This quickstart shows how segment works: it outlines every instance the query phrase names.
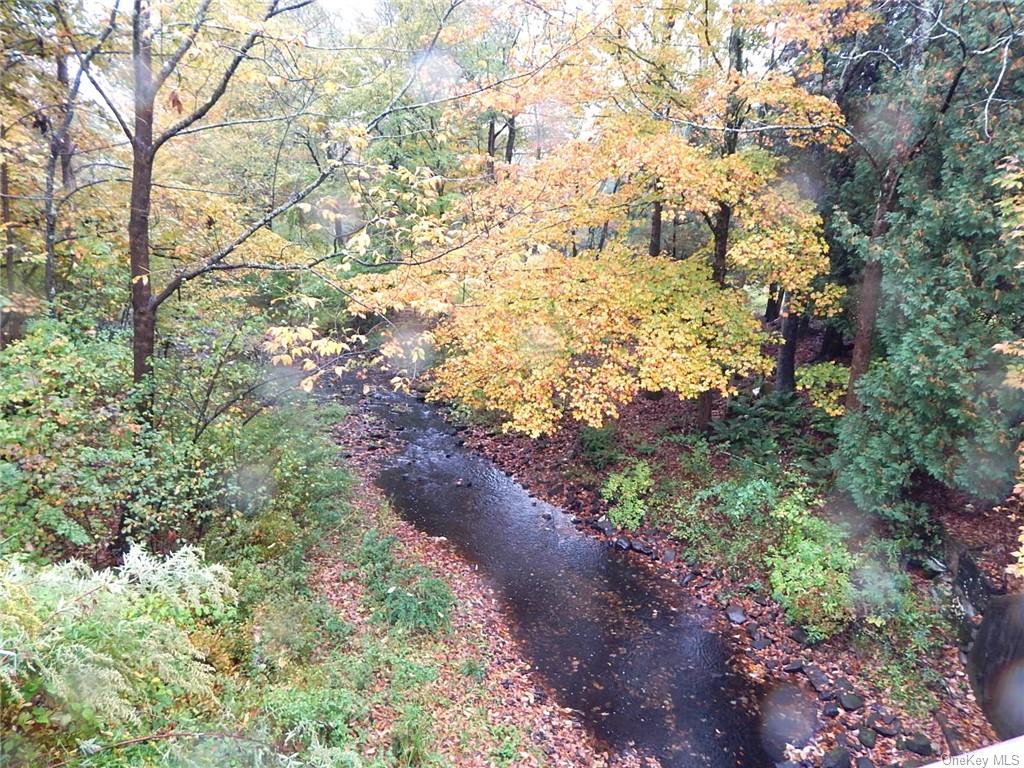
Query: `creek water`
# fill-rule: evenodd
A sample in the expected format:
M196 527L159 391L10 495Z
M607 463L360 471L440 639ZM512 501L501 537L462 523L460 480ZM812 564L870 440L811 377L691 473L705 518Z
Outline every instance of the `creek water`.
M408 396L378 390L359 404L391 426L389 433L400 441L400 451L388 459L376 480L398 513L428 535L445 537L486 575L505 604L522 647L561 705L573 709L597 738L614 749L631 748L658 758L662 765L761 768L780 760L784 744L802 742L813 728L813 713L798 690L757 691L730 667L731 648L726 639L709 630L711 610L696 604L672 581L607 544L577 530L568 514L538 499L485 458L464 447L435 407Z

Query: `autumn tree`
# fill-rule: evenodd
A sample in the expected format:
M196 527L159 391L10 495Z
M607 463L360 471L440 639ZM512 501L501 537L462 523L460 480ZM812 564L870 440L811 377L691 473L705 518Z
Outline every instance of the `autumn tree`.
M567 330L562 303L577 302L575 284L599 283L636 260L638 272L680 299L733 317L746 303L740 282L782 286L795 312L815 302L824 309L836 297L818 281L828 265L816 210L782 174L784 157L758 137L771 136L797 146L812 139L841 143L841 118L829 99L808 92L776 62L766 71L738 70L738 34L721 31L742 18L758 61L773 51L767 20L719 9L711 17L681 6L664 12L624 4L573 41L556 63L524 89L512 81L505 90L527 115L533 102L558 105L577 131L536 161L497 165L491 152L466 164L466 177L480 170L493 182L468 190L433 227L424 219L419 253L394 270L359 281L358 303L381 311L409 307L446 316L438 332L450 355L437 375L444 393L510 414L509 425L535 433L549 430L565 415L596 424L612 416L642 388L655 385L688 398L713 390L730 392L736 377L768 372L757 351L761 338L752 316L737 325L661 304L662 292L598 291L582 313L595 328L579 337ZM706 223L711 237L691 242L675 267L653 236L637 251L635 217L655 204L658 216ZM663 319L666 311L678 321L677 335L690 343L676 348L659 320L658 342L644 336L646 312ZM658 355L676 359L671 376L653 377L644 373ZM503 372L493 388L481 380L483 370ZM694 332L693 324L723 328L723 334ZM612 331L604 322L632 327L634 332ZM710 397L704 396L702 422L709 416ZM612 64L619 77L598 76ZM823 24L807 5L803 13ZM692 261L707 263L707 270L693 268ZM528 305L510 299L522 292Z

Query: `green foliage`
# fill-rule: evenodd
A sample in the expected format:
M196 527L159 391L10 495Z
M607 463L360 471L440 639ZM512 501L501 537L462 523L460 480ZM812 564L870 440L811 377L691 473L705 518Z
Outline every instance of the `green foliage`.
M176 384L158 399L152 421L141 418L138 390L131 385L131 354L128 336L120 332L90 332L64 321L43 320L35 323L24 338L0 352L0 364L6 372L0 383L0 505L0 547L10 551L30 550L42 557L80 556L92 560L108 560L125 541L147 542L152 549L168 549L176 541L196 537L231 514L257 515L274 493L293 493L292 504L302 504L314 483L292 481L326 453L310 456L292 442L290 452L279 446L268 452L256 446L275 446L260 423L287 430L281 419L257 419L256 425L241 429L250 416L232 394L251 387L255 369L235 359L240 352L229 342L194 346L198 361L176 367L169 359L159 362L160 374ZM289 443L287 432L276 443Z
M489 729L493 737L498 740L498 744L491 752L492 759L500 766L510 766L519 754L521 749L521 735L514 727L507 725L494 725Z
M406 567L396 560L392 550L397 540L393 536L382 537L372 528L365 535L359 553L359 564L371 598L378 610L379 615L390 624L406 630L433 633L446 629L450 622L450 615L455 603L454 597L446 583L435 577L426 569L421 566Z
M856 385L862 408L842 418L835 464L841 487L850 492L859 507L908 530L920 524L924 512L912 502L922 480L934 481L1001 501L1011 485L1016 469L1015 452L1020 439L1021 390L1005 386L1007 360L995 346L1024 336L1024 297L1019 246L1006 237L998 203L1005 193L997 184L1000 159L1020 148L1019 131L1007 130L988 142L979 137L975 117L953 111L933 133L928 152L903 175L899 195L914 203L891 215L889 232L872 246L883 265L884 277L875 361ZM847 206L860 199L856 189L843 199Z
M391 578L397 567L393 553L393 549L398 540L393 536L382 537L376 529L369 529L364 535L358 554L358 561L362 575L367 586L378 598L382 597L390 586Z
M739 575L748 573L751 567L756 567L767 548L777 537L776 525L768 513L785 492L790 484L799 486L798 481L773 474L766 474L758 467L746 462L734 462L732 475L709 485L684 486L682 494L671 506L674 536L686 544L694 557L720 564ZM697 477L706 478L706 473Z
M110 533L120 516L141 517L176 486L187 490L179 500L187 511L201 503L211 478L203 472L194 473L191 458L144 425L138 417L136 395L126 383L130 381L131 357L127 337L119 333L89 333L51 319L34 323L25 338L0 351L0 367L5 371L0 383L0 482L4 491L0 496L0 544L6 552L33 550L42 555L64 556L80 552L91 553L89 546ZM170 453L177 453L178 467L160 459Z
M778 465L781 459L788 466L815 481L825 481L832 472L827 457L834 443L834 420L818 408L805 408L796 396L790 393L775 392L761 397L745 393L730 401L726 418L712 423L711 441L752 466L751 471L763 472Z
M0 643L7 657L0 667L0 723L5 734L5 751L26 763L43 764L60 749L74 749L76 741L129 733L135 727L158 728L188 705L204 711L213 702L213 676L188 635L201 623L224 613L234 598L225 567L204 564L198 551L186 548L162 560L139 549L131 549L118 569L95 571L77 560L58 565L38 566L12 556L0 561Z
M951 596L947 593L934 596L916 592L907 578L893 569L892 564L882 560L875 576L859 586L861 596L867 597L880 587L885 599L883 605L875 598L865 605L866 617L853 637L854 644L862 653L872 655L878 666L877 681L899 705L915 716L926 717L939 706L940 700L936 692L942 676L934 669L932 660L941 653L953 631L947 612Z
M599 428L587 426L581 428L579 438L584 461L596 470L604 469L622 460L623 454L616 442L617 425L613 422Z
M840 526L809 513L807 496L793 493L775 508L773 515L783 526L784 532L778 545L771 550L766 559L772 590L790 619L804 626L813 639L825 639L845 629L855 616L855 594L852 577L858 561L846 546L846 533Z
M464 675L478 682L482 682L486 676L487 668L485 664L480 659L467 659L460 665L460 672Z
M347 688L342 681L327 676L322 679L303 679L298 686L294 682L269 690L263 699L263 711L268 714L274 724L285 733L287 741L307 745L317 743L335 747L345 746L351 741L353 722L365 713L366 706L358 693Z
M602 497L611 504L608 511L608 517L617 527L634 530L640 527L648 510L648 497L653 488L652 469L646 461L637 461L623 470L610 474L601 488Z
M715 501L717 510L723 514L730 522L737 524L745 522L757 525L763 518L763 514L778 502L779 490L771 480L757 476L742 476L724 481L698 491L692 497L690 503L698 507L709 501Z
M427 761L429 754L429 727L427 717L422 708L417 705L410 705L405 707L401 715L392 727L391 734L391 752L398 766L413 768L423 765Z
M802 366L796 370L796 389L807 393L812 403L830 416L839 416L843 413L842 401L848 385L849 372L846 367L833 362L825 362Z
M695 480L700 481L709 476L713 471L711 460L711 447L709 441L704 435L696 434L672 435L665 439L677 443L686 450L682 451L677 458L680 470L684 474Z
M392 585L382 600L382 614L388 622L398 627L414 631L437 632L448 628L450 624L450 614L455 601L448 585L422 568L414 568L407 571L399 582Z

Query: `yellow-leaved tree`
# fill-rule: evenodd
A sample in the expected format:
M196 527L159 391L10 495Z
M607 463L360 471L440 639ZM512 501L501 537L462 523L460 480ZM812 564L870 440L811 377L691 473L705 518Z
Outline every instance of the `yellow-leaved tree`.
M541 89L542 75L500 83L502 103L515 105L521 152L496 159L490 132L487 154L467 155L457 182L460 195L439 215L422 217L415 249L400 255L367 253L360 262L380 267L354 280L353 313L411 310L439 319L435 337L445 352L436 372L436 395L503 413L506 427L535 434L552 431L566 417L595 425L615 416L642 389L665 390L701 402L699 421L710 419L711 393L731 393L739 377L768 374L773 366L760 353L766 336L749 302L752 287L776 295L793 322L807 308L826 313L839 293L824 281L829 265L819 214L787 167L786 148L816 143L838 148L845 140L840 112L832 102L808 89L814 52L832 36L867 21L855 12L842 14L843 24L832 28L828 20L851 3L670 3L656 8L624 2L585 23L576 18L563 51L549 66L558 68L557 88ZM479 108L494 111L493 98Z

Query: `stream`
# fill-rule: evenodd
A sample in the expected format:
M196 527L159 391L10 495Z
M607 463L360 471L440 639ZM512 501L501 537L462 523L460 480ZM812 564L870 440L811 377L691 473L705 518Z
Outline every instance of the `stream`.
M730 668L731 648L728 639L709 631L713 610L698 604L671 580L604 542L577 530L568 514L538 499L485 458L462 446L456 432L434 407L409 396L378 389L358 405L385 422L401 449L386 460L377 481L397 512L429 536L443 536L490 580L508 611L523 651L562 706L572 708L597 738L613 749L632 749L658 758L662 765L761 768L781 760L785 742L802 743L814 728L814 711L797 688L762 692Z

